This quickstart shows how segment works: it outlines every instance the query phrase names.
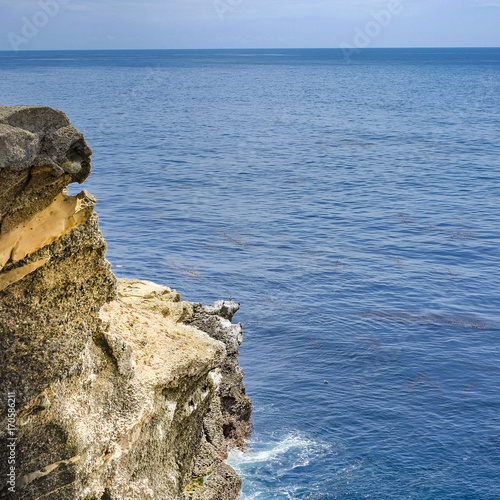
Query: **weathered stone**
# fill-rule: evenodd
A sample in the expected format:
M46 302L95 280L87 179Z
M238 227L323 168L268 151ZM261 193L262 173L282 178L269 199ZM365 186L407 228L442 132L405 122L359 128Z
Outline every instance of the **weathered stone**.
M9 125L0 123L0 168L9 167L15 171L24 169L28 167L34 162L39 146L40 141L38 136L28 131L13 127Z
M190 302L180 300L180 295L174 290L151 282L132 279L120 279L118 282L118 297L124 302L133 306L139 304L144 307L160 312L163 316L172 318L174 321L181 322L189 321L193 314L193 306Z
M252 409L251 400L246 394L243 382L243 372L238 362L238 349L243 339L241 324L232 324L231 321L234 315L239 309L239 305L231 301L224 301L220 300L210 306L204 307L200 304L195 304L193 314L188 323L207 333L212 337L223 342L226 347L227 355L222 366L222 377L220 393L221 401L222 425L225 439L229 447L243 447L250 431L250 421Z
M47 207L36 214L30 219L26 221L6 234L2 231L0 235L0 269L8 263L15 263L23 259L28 255L40 249L49 245L69 232L74 228L86 222L92 214L96 200L85 191L78 195L70 197L62 193Z
M0 361L0 498L9 496L6 453L9 434L7 422L7 393L16 393L16 495L21 500L131 500L236 499L241 486L240 478L224 461L228 446L242 443L248 429L251 403L244 393L237 357L242 327L229 322L238 308L234 303L220 302L206 308L183 301L177 291L149 282L115 279L105 258L106 247L93 211L95 199L84 191L76 196L68 197L64 188L71 182L82 182L90 171L90 149L62 112L31 106L0 107Z
M6 123L12 126L35 133L40 134L52 133L56 130L70 125L69 120L64 113L48 107L27 105L9 106L0 105L0 123Z
M4 290L4 289L23 278L48 262L51 258L41 258L33 262L28 263L21 267L14 268L5 273L0 274L0 291Z
M0 106L0 221L3 232L9 232L23 221L48 206L64 187L73 182L83 182L90 173L90 157L92 153L81 134L71 126L65 114L59 111L40 106ZM7 212L11 216L8 222L3 219Z

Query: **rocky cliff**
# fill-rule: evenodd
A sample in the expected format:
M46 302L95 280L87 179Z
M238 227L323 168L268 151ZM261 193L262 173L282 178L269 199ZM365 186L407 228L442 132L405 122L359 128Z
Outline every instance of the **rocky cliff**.
M209 307L182 301L178 293L162 286L138 280L116 280L105 257L106 248L94 211L95 199L85 191L69 197L65 187L72 182L82 183L90 173L90 149L63 113L49 108L29 106L0 107L0 386L0 497L26 499L131 499L233 499L238 496L241 480L224 461L230 446L241 446L249 430L251 403L245 392L237 356L242 337L241 326L230 322L238 306L232 302L220 301Z

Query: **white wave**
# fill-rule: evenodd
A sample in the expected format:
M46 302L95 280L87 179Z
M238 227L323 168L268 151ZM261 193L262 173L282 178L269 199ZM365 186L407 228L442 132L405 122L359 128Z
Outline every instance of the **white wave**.
M233 467L242 478L243 482L243 488L239 500L266 500L274 498L291 499L297 498L294 493L298 486L289 474L295 469L305 467L310 463L319 460L331 451L331 445L316 442L306 438L298 433L290 433L274 441L264 441L260 440L251 442L246 452L232 451L229 455L228 463ZM270 477L275 477L271 490L267 482Z
M252 446L247 452L233 451L229 455L229 462L232 467L237 467L243 464L249 464L263 462L271 462L276 460L281 456L292 450L296 450L296 452L301 452L316 448L318 445L314 442L298 436L288 435L283 440L273 444L257 443ZM271 446L269 449L259 451L259 448L263 447L267 448Z

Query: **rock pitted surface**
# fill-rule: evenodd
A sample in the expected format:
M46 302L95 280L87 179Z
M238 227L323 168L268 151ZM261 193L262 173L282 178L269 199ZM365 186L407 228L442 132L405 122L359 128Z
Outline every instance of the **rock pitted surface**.
M239 309L239 305L231 301L224 301L220 300L210 306L204 306L197 304L193 304L193 314L188 323L207 333L212 337L224 343L227 354L221 366L221 377L220 398L223 433L227 444L231 447L244 447L245 440L250 432L250 420L252 408L251 400L246 394L243 382L243 372L238 362L239 347L243 339L242 328L241 324L231 324L234 315Z
M66 187L71 182L83 182L90 173L90 149L62 112L43 107L28 106L0 107L0 334L2 345L0 352L0 498L69 500L202 499L224 500L236 498L242 484L237 474L224 462L229 447L242 444L249 430L251 403L242 384L242 373L237 361L242 326L230 323L238 305L221 301L208 307L181 301L178 293L157 284L135 280L116 280L105 257L106 245L98 227L94 198L84 191L76 196L67 196ZM12 494L7 457L9 402L11 394L15 394L15 494Z

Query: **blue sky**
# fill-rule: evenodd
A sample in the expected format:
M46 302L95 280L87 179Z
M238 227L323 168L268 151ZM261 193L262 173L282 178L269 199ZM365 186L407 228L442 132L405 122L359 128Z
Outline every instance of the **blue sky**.
M259 48L364 46L369 47L500 46L500 0L142 0L3 0L0 9L0 50L74 49L173 48Z

